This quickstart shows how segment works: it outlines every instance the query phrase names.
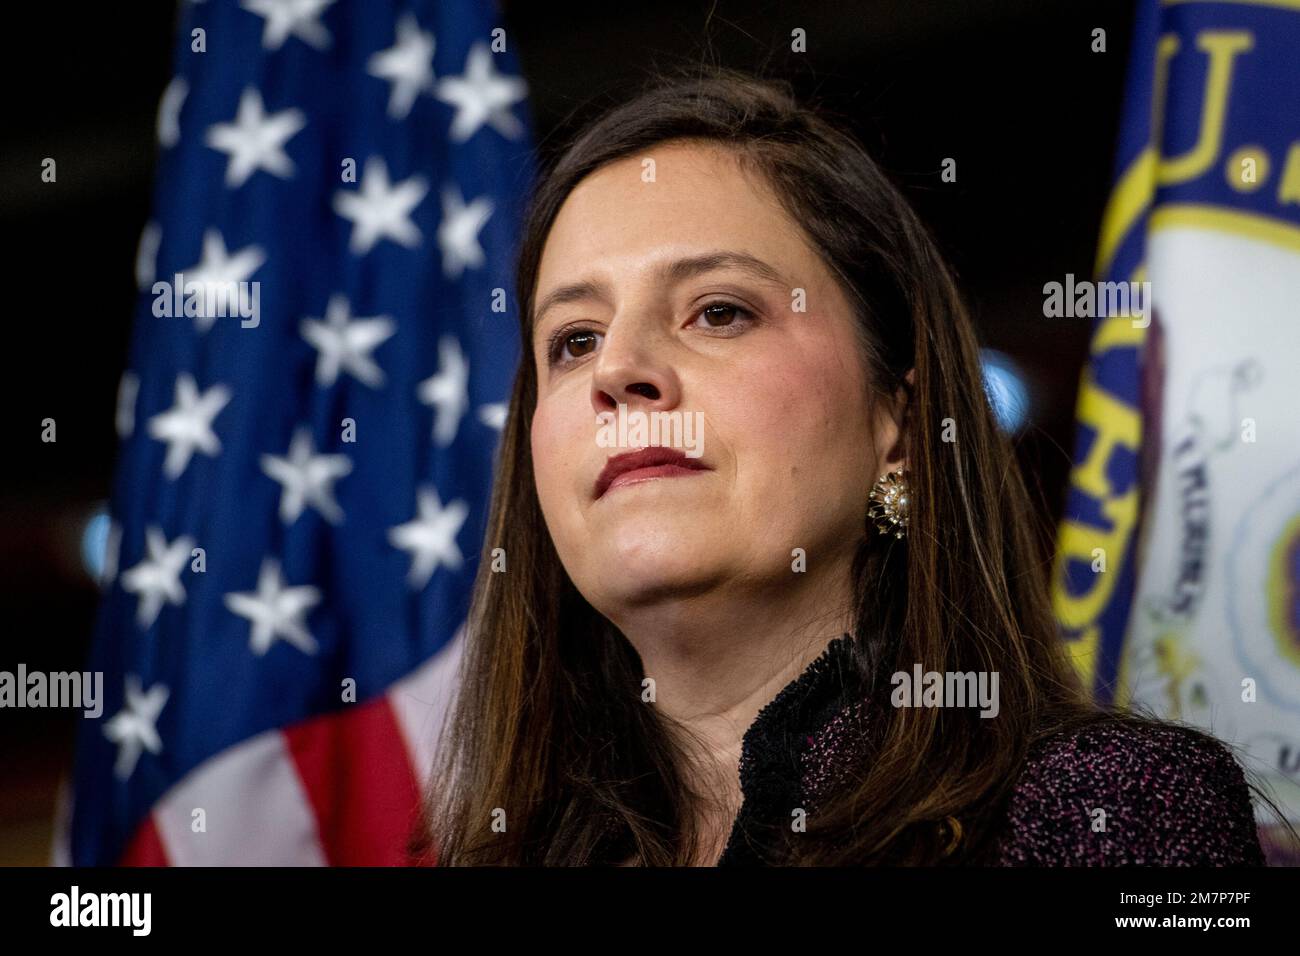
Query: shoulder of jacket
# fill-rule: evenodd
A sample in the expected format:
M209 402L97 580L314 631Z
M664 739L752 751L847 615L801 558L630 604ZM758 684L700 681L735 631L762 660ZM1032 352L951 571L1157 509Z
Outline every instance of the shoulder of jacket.
M1194 865L1263 864L1251 799L1241 766L1224 742L1197 728L1170 722L1105 720L1053 734L1034 743L1010 797L1001 851L1003 862L1045 865Z
M1039 740L1031 747L1026 765L1026 774L1053 773L1068 768L1080 777L1097 776L1104 780L1114 780L1114 775L1171 773L1187 776L1189 772L1215 770L1241 777L1241 767L1226 744L1218 738L1199 728L1168 721L1130 721L1117 719L1100 721L1056 732Z

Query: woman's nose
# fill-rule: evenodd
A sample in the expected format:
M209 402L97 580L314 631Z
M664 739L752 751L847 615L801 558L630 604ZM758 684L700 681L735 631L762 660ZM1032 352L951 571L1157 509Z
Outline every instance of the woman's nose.
M595 365L594 374L591 378L591 405L597 412L614 411L621 405L666 408L676 403L676 376L663 360L635 355L620 356L605 355Z
M626 325L617 329L614 323L607 333L594 361L591 394L593 407L597 413L616 410L619 404L651 406L665 409L676 403L678 390L676 375L667 358L666 344L653 336Z

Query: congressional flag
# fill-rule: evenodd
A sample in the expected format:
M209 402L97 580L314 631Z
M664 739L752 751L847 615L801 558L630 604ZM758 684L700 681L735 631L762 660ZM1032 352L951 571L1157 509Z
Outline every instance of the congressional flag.
M1142 3L1135 33L1116 185L1104 217L1096 273L1112 286L1095 290L1099 316L1079 398L1076 461L1054 576L1056 614L1096 695L1202 726L1239 748L1247 768L1260 774L1292 821L1300 820L1300 354L1300 8L1294 3L1167 1ZM1260 835L1273 863L1288 861L1278 831L1264 827ZM1127 292L1129 307L1116 309L1117 292Z
M134 337L115 413L122 444L109 515L103 599L90 667L104 673L104 715L80 724L64 856L72 864L391 864L402 863L451 679L484 529L493 458L519 353L510 275L523 199L532 174L526 103L513 46L491 5L475 0L210 0L180 5L174 77L161 100L155 210L140 242Z

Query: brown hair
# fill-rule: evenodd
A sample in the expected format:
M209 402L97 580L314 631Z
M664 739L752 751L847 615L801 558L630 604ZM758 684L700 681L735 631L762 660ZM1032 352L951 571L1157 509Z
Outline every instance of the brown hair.
M683 772L682 729L641 701L642 662L630 643L579 594L563 568L547 532L534 483L529 437L538 384L531 352L532 310L541 254L551 224L575 184L607 163L678 139L723 145L763 176L828 264L856 309L869 381L882 400L906 389L905 437L913 510L905 541L868 534L866 522L854 564L856 657L864 675L889 674L921 662L928 671L999 672L1000 714L983 720L974 709L876 707L870 761L809 819L808 831L787 847L790 864L979 862L1029 747L1039 738L1100 719L1147 720L1095 707L1079 684L1052 617L1029 498L1007 441L997 428L986 397L974 333L951 272L906 199L856 141L818 111L798 104L787 85L715 68L705 75L660 81L585 128L541 178L530 203L519 253L517 291L524 351L502 436L491 513L467 629L460 681L413 852L444 865L613 863L630 854L645 865L681 865L696 857L695 800ZM508 573L491 573L489 551L499 547L509 556ZM946 818L958 820L961 839L950 851ZM490 826L497 809L508 815L503 833ZM956 430L956 440L942 440L946 421Z

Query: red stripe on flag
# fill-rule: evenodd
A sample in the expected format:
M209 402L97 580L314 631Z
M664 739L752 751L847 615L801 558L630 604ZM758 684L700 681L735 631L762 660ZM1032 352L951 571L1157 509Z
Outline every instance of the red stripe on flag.
M139 827L124 852L119 864L120 866L131 867L169 866L170 862L151 812Z
M381 698L292 726L282 731L316 818L322 846L331 865L370 866L397 866L407 863L407 843L416 821L419 801L419 786L397 723L386 697Z

